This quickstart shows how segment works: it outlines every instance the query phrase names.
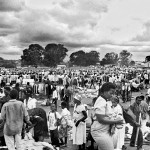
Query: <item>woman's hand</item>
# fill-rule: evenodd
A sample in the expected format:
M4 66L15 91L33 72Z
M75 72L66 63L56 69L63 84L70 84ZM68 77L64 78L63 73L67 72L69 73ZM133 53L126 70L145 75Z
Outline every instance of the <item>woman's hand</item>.
M75 124L76 127L79 125L80 121L77 121Z

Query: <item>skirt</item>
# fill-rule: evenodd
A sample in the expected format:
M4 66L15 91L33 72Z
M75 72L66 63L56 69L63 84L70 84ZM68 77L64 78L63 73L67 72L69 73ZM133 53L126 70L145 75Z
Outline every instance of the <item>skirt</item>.
M110 133L97 131L92 131L91 134L93 138L98 146L98 150L114 150L113 139L109 134Z

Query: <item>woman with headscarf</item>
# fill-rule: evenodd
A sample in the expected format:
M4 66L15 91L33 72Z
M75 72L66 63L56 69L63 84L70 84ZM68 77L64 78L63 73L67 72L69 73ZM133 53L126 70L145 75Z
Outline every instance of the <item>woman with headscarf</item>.
M81 99L82 99L80 95L75 95L74 100L75 105L74 108L73 117L74 121L73 128L73 144L75 144L79 146L79 150L84 149L85 149L86 137L86 126L85 119L87 118L87 114L85 108L85 106L81 103Z

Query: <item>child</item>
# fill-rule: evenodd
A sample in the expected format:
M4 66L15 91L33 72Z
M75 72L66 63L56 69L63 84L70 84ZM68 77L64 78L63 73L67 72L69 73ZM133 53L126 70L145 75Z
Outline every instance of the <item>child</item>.
M52 99L52 103L54 103L56 107L56 111L57 110L57 106L58 94L56 88L56 86L53 87Z
M123 124L119 124L114 126L115 128L115 134L113 134L114 146L115 148L119 150L120 148L121 150L124 145L125 131L125 126ZM119 98L117 96L113 96L112 98L112 102L113 116L114 120L115 118L117 119L119 117L123 119L123 111L120 105L119 104Z
M59 136L62 146L63 144L66 148L67 144L67 135L69 123L69 120L71 120L71 115L67 108L67 106L66 102L62 102L61 105L62 110L61 115L61 124L59 130Z
M91 121L90 128L91 131L91 125L93 124L94 120L94 107L93 107L97 99L97 97L94 97L92 101L92 107L90 117ZM94 142L95 142L92 136L90 130L87 137L88 142L89 141L91 141L91 146L88 146L87 149L94 149Z
M60 145L59 141L58 128L58 124L59 126L58 122L59 122L61 118L60 114L56 111L56 106L55 104L51 104L51 111L49 111L48 116L48 128L50 132L51 139L52 145L56 147L57 150L59 150Z

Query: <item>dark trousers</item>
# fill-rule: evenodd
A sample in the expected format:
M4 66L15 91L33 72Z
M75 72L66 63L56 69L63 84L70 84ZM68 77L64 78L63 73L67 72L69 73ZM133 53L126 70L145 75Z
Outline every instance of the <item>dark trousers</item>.
M90 88L93 86L95 88L94 82L91 82Z
M0 146L6 146L5 140L3 135L1 138L0 136Z
M139 132L137 142L137 149L142 148L143 144L143 135L141 129L139 129ZM135 145L136 134L137 132L137 128L138 127L134 126L133 127L132 135L130 141L130 145Z
M54 129L56 130L50 130L50 133L52 145L55 145L56 147L60 147L59 139L58 130L59 129Z
M57 98L53 98L55 99L52 99L52 103L55 104L56 108L57 111Z
M64 101L65 103L66 101L68 111L69 109L69 96L65 96Z

